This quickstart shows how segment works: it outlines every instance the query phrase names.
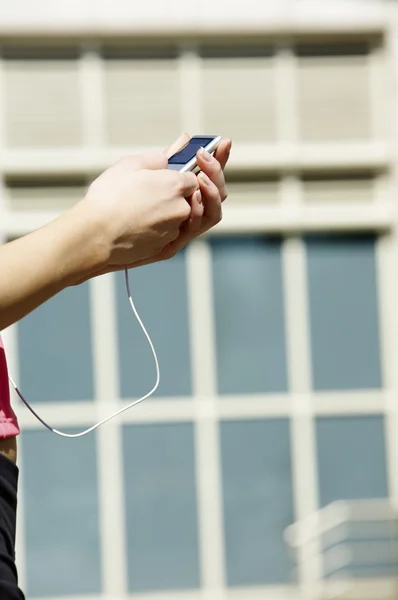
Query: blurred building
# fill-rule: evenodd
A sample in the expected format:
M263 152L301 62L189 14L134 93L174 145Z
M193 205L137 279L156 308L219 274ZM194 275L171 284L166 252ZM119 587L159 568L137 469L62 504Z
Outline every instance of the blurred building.
M28 598L75 600L222 600L305 600L299 592L306 568L296 575L283 535L286 527L339 499L398 498L398 102L398 8L395 2L207 1L192 3L174 1L17 0L0 3L0 236L4 242L42 225L83 196L88 181L125 153L165 146L184 130L194 133L219 133L234 138L234 148L228 175L230 195L222 225L169 262L131 272L131 291L159 352L162 380L157 396L81 440L62 440L43 429L22 405L17 410L23 429L20 454L21 484L18 543L19 576ZM4 334L13 376L39 413L59 430L80 431L149 390L155 381L151 355L129 309L122 277L105 277L64 292Z

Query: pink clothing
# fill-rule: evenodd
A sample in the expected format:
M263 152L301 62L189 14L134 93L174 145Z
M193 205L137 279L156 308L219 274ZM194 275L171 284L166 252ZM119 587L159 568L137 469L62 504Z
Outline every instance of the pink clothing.
M20 431L16 415L12 409L10 403L10 398L7 365L4 346L0 335L0 440L18 435Z

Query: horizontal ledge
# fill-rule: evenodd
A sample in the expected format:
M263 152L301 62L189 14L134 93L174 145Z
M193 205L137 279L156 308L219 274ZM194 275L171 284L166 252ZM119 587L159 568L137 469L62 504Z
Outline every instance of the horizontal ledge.
M372 5L351 1L298 2L293 8L290 3L274 3L249 0L244 3L227 3L215 3L211 0L204 0L199 7L179 0L168 3L158 0L149 0L140 6L140 11L132 11L130 2L116 1L112 13L99 3L92 1L83 12L69 8L65 2L39 4L34 12L27 3L26 10L21 12L20 3L14 10L5 4L0 11L0 37L30 36L115 36L135 34L141 37L191 35L238 35L255 33L285 36L294 33L340 33L373 33L383 31L394 12L394 7L378 4Z
M394 224L394 207L392 203L386 204L363 205L321 206L278 207L249 207L226 207L223 220L217 227L216 232L221 234L266 233L293 233L322 231L326 232L339 231L382 231L389 230Z
M284 234L324 231L353 231L389 231L394 225L395 211L393 203L383 203L370 205L362 204L339 206L314 206L284 207L280 206L262 207L253 206L231 207L225 208L223 220L208 236L231 234L241 235L257 233ZM46 224L58 217L60 212L56 211L42 212L22 212L7 212L1 216L0 231L10 237L15 237L23 235Z
M393 153L392 145L387 142L367 141L361 142L299 143L295 144L281 142L272 144L250 145L236 144L231 155L231 170L258 170L291 171L338 170L342 171L364 169L377 170L386 168L392 159Z
M262 600L268 597L278 600L301 600L302 598L298 587L293 585L280 585L270 584L261 586L241 586L238 588L229 588L227 593L229 600L247 600L248 597L251 600ZM146 592L140 593L128 594L122 597L127 600L170 600L171 596L175 600L202 600L205 598L219 598L219 591L215 592L215 596L206 593L204 586L196 591L189 589L175 590L171 593L167 591ZM103 593L102 595L85 595L62 596L57 596L57 600L90 600L103 600L111 597ZM48 600L48 597L35 597L35 600Z
M394 143L371 141L364 142L320 143L299 143L295 144L278 142L263 144L250 144L234 143L229 166L229 172L250 171L290 171L339 170L343 171L360 169L379 170L387 168L392 161L394 154ZM28 149L20 150L2 150L0 157L1 170L8 177L52 176L65 177L79 176L88 177L100 172L124 156L154 150L154 147L138 147L102 148L49 149L45 150Z
M113 425L173 422L195 422L209 419L226 420L239 420L243 421L254 418L272 419L277 418L291 418L329 416L343 416L363 414L383 414L385 410L387 392L383 390L367 390L351 391L345 392L330 392L326 393L310 392L306 393L254 394L242 394L233 396L169 398L154 398L142 403L139 407L126 411L114 419ZM133 399L116 399L107 406L105 401L100 407L98 402L77 402L31 403L34 409L53 426L62 430L75 429L84 429L131 403ZM42 429L41 425L26 408L18 403L18 414L21 426L25 429Z

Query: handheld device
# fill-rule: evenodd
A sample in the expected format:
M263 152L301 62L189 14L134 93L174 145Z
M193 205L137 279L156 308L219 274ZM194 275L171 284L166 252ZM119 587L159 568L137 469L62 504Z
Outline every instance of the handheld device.
M216 150L221 140L221 136L211 135L199 135L197 136L193 136L187 144L180 150L169 158L168 163L168 169L184 172L189 172L198 173L200 170L197 164L196 157L198 151L203 147L207 152L212 153Z

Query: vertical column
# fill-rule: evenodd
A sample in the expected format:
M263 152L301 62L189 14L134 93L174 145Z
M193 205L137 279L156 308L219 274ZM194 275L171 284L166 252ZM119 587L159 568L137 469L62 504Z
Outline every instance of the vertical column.
M397 276L398 254L398 211L396 201L396 197L398 193L398 11L394 6L391 10L391 16L386 37L386 59L388 63L388 77L390 84L389 98L391 103L387 112L390 123L390 140L392 160L389 191L395 207L391 232L380 238L378 246L379 288L383 378L385 389L386 437L390 494L394 506L398 509L398 406L396 401L398 393L398 313L397 309L398 301L398 280ZM379 101L373 109L385 112L385 104Z
M83 143L86 149L93 151L97 151L103 147L105 141L104 118L103 61L101 55L101 49L99 45L94 43L83 44L80 62L80 72L83 133Z
M195 446L199 519L200 550L204 596L210 598L222 598L225 586L222 511L221 469L219 431L219 423L217 415L216 378L216 365L211 277L211 252L207 240L199 240L189 247L187 253L188 283L188 294L190 314L191 349L195 411Z
M308 314L307 281L305 249L302 239L291 237L284 242L284 280L287 344L291 401L291 445L293 474L294 504L297 521L302 521L318 510L318 489L316 459L316 444L313 401L311 393L311 361ZM320 576L319 550L316 543L299 547L297 556L299 581L306 598L315 598L313 588Z
M187 250L188 296L194 401L195 405L195 451L199 525L200 556L204 597L212 598L221 597L224 586L224 559L221 498L221 481L219 447L219 433L216 406L216 366L211 282L211 255L209 246L204 238L190 245ZM181 91L181 118L182 128L192 134L200 133L202 120L201 90L201 60L198 46L187 45L182 48L180 59Z
M179 59L180 85L180 100L181 122L181 129L188 132L191 135L199 134L202 120L201 115L201 94L203 91L201 87L201 59L199 55L200 48L196 45L190 44L186 44L181 47Z
M109 598L122 597L127 593L125 521L121 437L121 421L116 419L99 428L95 434L97 439L98 483L100 526L102 584L104 594ZM120 408L118 397L116 304L115 299L114 276L108 275L90 281L90 311L92 322L92 337L96 414L98 422ZM105 138L103 112L104 98L103 75L103 64L99 47L93 44L85 44L82 49L81 65L81 94L84 134L84 142L87 152L94 155L103 148Z
M385 141L389 128L389 115L385 108L387 103L387 99L391 94L391 86L388 85L388 77L386 55L386 48L381 40L377 40L372 44L370 44L370 49L368 61L369 67L369 87L370 109L370 132L372 141L376 142Z
M204 598L222 598L224 586L224 559L221 496L221 487L219 431L216 406L216 367L211 277L211 253L206 239L201 239L187 247L188 298L194 398L195 408L195 450L199 520L200 555ZM201 132L201 61L198 47L183 46L180 61L181 85L181 117L183 129L193 134Z
M291 444L293 479L294 501L296 520L301 521L316 511L318 507L318 491L316 468L316 446L314 420L311 392L311 358L309 332L306 261L304 241L300 235L293 235L285 238L283 256L285 311L289 384L291 399ZM298 142L297 89L296 80L298 67L292 43L287 41L280 45L276 58L278 123L279 140L287 149L295 152ZM316 583L320 575L319 550L316 544L298 547L297 560L299 584L306 598L315 598ZM283 178L281 184L281 205L291 214L292 220L299 216L302 204L301 184L297 173L287 172Z

